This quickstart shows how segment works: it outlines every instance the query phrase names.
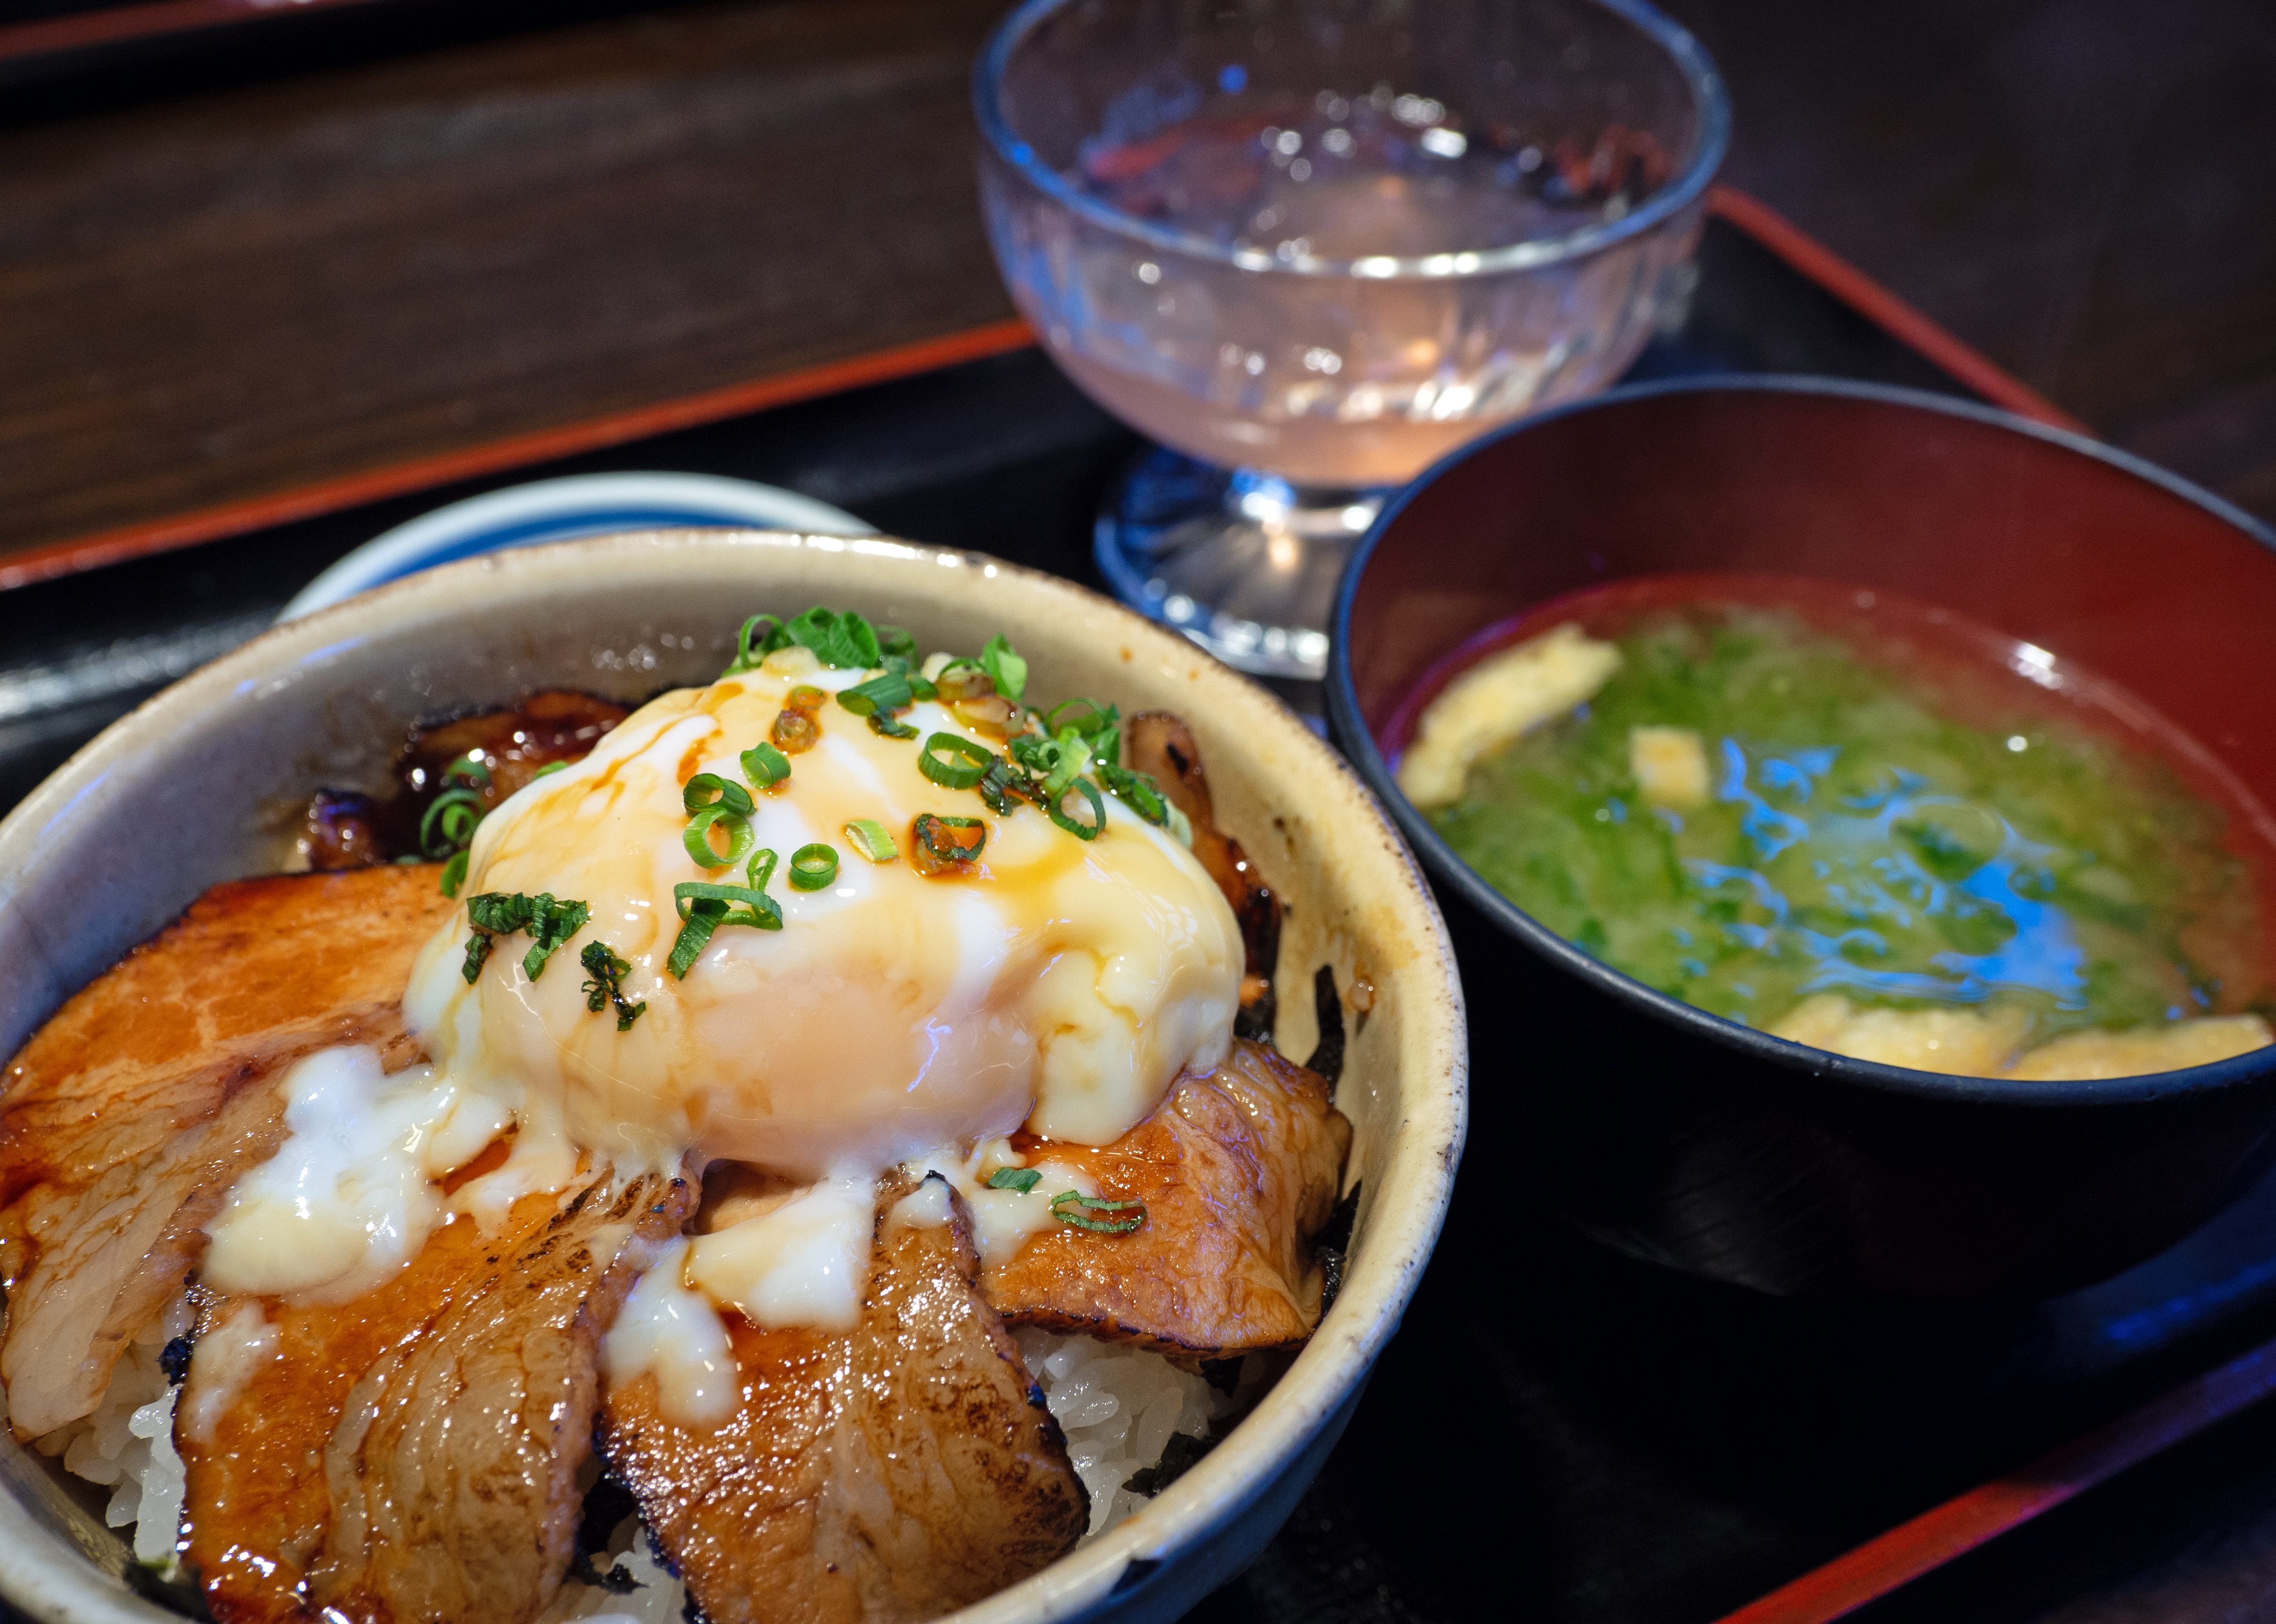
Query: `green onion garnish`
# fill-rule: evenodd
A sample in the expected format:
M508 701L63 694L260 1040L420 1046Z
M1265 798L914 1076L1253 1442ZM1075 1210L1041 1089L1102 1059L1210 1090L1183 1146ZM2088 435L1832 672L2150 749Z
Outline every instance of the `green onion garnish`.
M996 1169L986 1182L989 1188L1009 1189L1023 1194L1030 1192L1042 1179L1039 1169L1007 1167Z
M1014 651L1006 638L1000 634L993 637L982 650L979 663L992 680L997 692L1007 700L1017 701L1023 691L1028 672L1027 662Z
M779 618L768 614L751 616L740 627L737 639L738 653L722 675L730 676L756 668L768 652L782 645L776 639L782 628Z
M889 832L875 819L849 820L844 826L843 832L858 851L875 864L893 861L899 854L897 846Z
M444 865L440 879L440 891L447 898L456 898L465 881L469 860L469 853L464 849L451 856ZM413 859L405 858L398 861L408 861Z
M778 905L757 888L695 882L675 884L674 899L682 924L665 967L675 978L683 980L717 928L729 925L766 930L781 930L783 922Z
M465 980L470 985L476 982L482 968L493 949L493 937L477 930L470 936L466 945L462 974Z
M627 1001L621 991L621 979L633 967L603 943L597 940L587 944L580 958L589 976L580 989L586 994L588 1011L598 1013L604 1006L615 1006L618 1031L627 1031L647 1006L644 1001Z
M683 803L686 810L691 814L718 807L736 815L747 816L754 810L754 803L749 793L743 786L714 774L700 773L691 778L683 788Z
M763 742L740 754L740 763L745 777L754 789L763 790L785 780L790 776L792 770L788 758L772 744Z
M751 889L763 892L774 873L778 861L778 855L772 848L762 848L750 860L747 871Z
M532 777L532 781L565 770L570 763L565 760L557 760L542 766Z
M944 816L929 813L919 815L912 823L912 836L915 848L912 866L925 873L938 873L949 867L977 859L984 848L987 831L984 822L979 818Z
M770 615L757 615L746 621L738 635L738 653L722 676L732 675L756 668L767 655L793 643L811 649L823 664L842 669L863 670L878 665L882 657L878 634L861 615L816 606L785 624Z
M430 859L439 859L468 845L485 811L480 793L469 788L455 787L447 789L431 803L421 820L418 837L422 850Z
M916 727L896 720L883 710L867 717L868 725L873 732L885 737L901 740L908 740L917 738L919 731Z
M705 869L732 867L749 853L756 839L747 817L717 803L695 812L683 833L683 846L692 860ZM729 845L724 855L711 846L709 831L716 825L726 831Z
M674 886L674 898L679 916L684 921L703 914L711 915L717 922L764 930L781 930L783 922L778 902L756 888L702 882L684 882ZM734 911L739 904L744 912Z
M1014 810L1018 798L1031 797L1034 792L1030 783L1011 762L1002 757L994 757L975 788L984 803L1000 816L1007 816Z
M526 932L535 943L523 960L524 971L534 983L550 956L580 930L589 919L589 906L580 900L558 900L549 892L532 897L525 894L489 892L469 898L467 907L470 922L477 931L490 936ZM470 941L464 974L470 983L475 979L489 950L486 946L478 955Z
M1086 841L1094 840L1103 828L1105 819L1104 805L1098 790L1087 780L1076 778L1061 793L1046 801L1045 808L1052 822L1064 830ZM1087 824L1068 815L1063 807L1068 794L1079 794L1089 803L1092 820Z
M1090 1232L1109 1234L1128 1234L1142 1227L1146 1218L1144 1204L1136 1201L1116 1201L1085 1195L1071 1189L1051 1199L1051 1207L1053 1215L1058 1221ZM1127 1218L1098 1218L1085 1215L1092 1213L1129 1213Z
M971 788L978 785L996 759L983 746L957 734L937 731L926 740L920 752L919 765L926 778L952 789ZM958 759L944 759L943 754Z
M858 716L869 717L880 711L892 711L914 702L911 685L905 675L888 671L884 674L839 692L837 696L839 706Z
M897 657L914 666L920 657L918 646L913 634L905 628L890 626L876 626L874 631L882 656L888 658Z
M456 784L487 788L493 783L492 774L484 763L473 752L468 752L449 764L441 774L440 784L446 787Z
M1168 823L1170 809L1155 780L1149 776L1104 761L1095 761L1092 767L1100 784L1132 808L1145 822L1158 826Z
M814 843L802 847L792 854L789 868L789 881L793 887L804 891L816 891L830 886L838 874L839 858L834 848L824 843Z
M786 755L794 755L809 751L821 738L820 726L810 711L800 707L791 706L779 712L770 728L772 743Z

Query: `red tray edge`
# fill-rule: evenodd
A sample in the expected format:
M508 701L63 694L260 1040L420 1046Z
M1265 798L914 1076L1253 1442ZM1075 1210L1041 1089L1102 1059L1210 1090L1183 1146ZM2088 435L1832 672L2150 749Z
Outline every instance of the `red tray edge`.
M2239 1413L2276 1391L2276 1340L2270 1340L2224 1365L2181 1385L2128 1415L2094 1430L2009 1474L1958 1495L1723 1617L1716 1624L1824 1624L1840 1619L2055 1507L2130 1467Z

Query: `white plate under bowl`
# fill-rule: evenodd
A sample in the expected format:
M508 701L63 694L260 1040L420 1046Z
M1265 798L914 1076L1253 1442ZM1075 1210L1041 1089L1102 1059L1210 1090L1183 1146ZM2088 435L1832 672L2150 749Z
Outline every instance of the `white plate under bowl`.
M286 622L419 571L478 555L535 544L649 528L756 527L826 535L857 536L877 535L876 527L823 502L775 486L720 476L652 472L568 476L507 487L451 504L388 530L326 568L291 600L277 618Z

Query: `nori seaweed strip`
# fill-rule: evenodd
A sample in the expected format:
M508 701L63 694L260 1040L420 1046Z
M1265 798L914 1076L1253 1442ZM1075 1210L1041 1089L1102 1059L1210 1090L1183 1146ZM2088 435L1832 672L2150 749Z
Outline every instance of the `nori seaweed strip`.
M1317 1044L1303 1066L1325 1080L1331 1087L1339 1081L1344 1064L1346 1044L1341 1001L1335 984L1332 967L1323 964L1315 976L1315 999L1319 1035Z
M1324 1275L1320 1315L1324 1321L1340 1291L1362 1187L1356 1182L1338 1203L1313 1242Z

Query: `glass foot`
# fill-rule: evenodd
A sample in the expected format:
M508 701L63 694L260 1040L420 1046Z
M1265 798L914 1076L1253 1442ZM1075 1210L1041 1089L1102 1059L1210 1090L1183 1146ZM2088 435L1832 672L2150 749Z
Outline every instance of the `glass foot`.
M1223 469L1157 446L1141 454L1104 501L1096 521L1094 552L1102 573L1122 601L1182 633L1231 666L1258 675L1317 681L1325 672L1329 643L1325 630L1337 583L1353 547L1379 513L1386 491L1301 488L1258 469Z

